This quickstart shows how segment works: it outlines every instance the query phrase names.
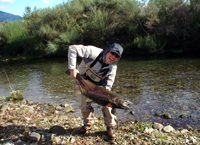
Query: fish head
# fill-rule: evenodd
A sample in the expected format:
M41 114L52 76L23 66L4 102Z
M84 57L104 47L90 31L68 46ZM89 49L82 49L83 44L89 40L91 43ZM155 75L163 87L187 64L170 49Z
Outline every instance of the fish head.
M121 104L121 103L118 105L120 109L122 109L127 110L132 108L130 107L126 104L125 103Z
M117 100L116 98L115 104L117 104L118 108L127 110L130 109L131 109L126 102L127 101L122 100L124 99L119 98Z

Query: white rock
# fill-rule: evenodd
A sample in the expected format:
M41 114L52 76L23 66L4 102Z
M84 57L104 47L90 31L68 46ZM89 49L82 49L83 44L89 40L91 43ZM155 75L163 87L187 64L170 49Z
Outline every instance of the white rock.
M180 132L183 134L188 132L188 130L186 129L182 129Z
M56 143L62 142L61 141L60 137L55 136L57 137L54 138Z
M175 130L172 126L168 125L169 126L165 126L163 129L163 131L167 133L172 132Z
M197 144L197 141L195 136L191 136L190 138L193 144Z
M71 143L74 143L75 142L75 138L71 137L70 140Z
M25 117L26 120L30 121L31 119L32 118Z
M60 111L56 110L55 109L54 114L59 114L59 112Z
M40 140L41 136L39 133L33 132L30 134L30 140L34 142L38 142Z
M163 125L159 123L154 122L154 126L153 124L154 129L162 130L163 129Z
M151 133L155 130L152 128L145 128L144 133L152 134Z
M56 110L61 111L62 109L62 107L58 105L57 107L56 105Z
M64 106L65 108L69 106L68 104L64 104Z

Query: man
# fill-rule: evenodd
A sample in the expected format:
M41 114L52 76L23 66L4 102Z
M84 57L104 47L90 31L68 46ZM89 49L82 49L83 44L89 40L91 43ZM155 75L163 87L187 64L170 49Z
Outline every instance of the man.
M99 86L105 87L106 89L111 90L111 88L114 82L116 74L117 68L117 64L123 52L123 49L119 44L115 43L108 48L104 50L100 48L93 46L73 45L69 46L68 55L68 68L70 71L70 75L74 80L76 77L77 73L84 74L87 79L93 83ZM84 126L78 131L81 133L86 133L87 130L91 129L92 125L94 121L94 110L90 103L86 102L86 98L84 95L80 94L81 105L80 106L82 114L84 121ZM114 127L116 126L116 122L115 121L116 117L114 114L115 110L108 104L102 108L104 119L105 124L107 127L107 134L109 138L114 139L116 136L116 132L115 134ZM82 59L77 71L76 67L77 57L81 57Z

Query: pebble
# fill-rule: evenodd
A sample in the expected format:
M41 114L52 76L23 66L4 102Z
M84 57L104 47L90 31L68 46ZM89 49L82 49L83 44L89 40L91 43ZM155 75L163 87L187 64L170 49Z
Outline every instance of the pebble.
M154 129L162 130L163 129L163 125L155 122L154 123L153 125Z
M175 130L172 126L168 125L169 126L165 126L163 129L163 131L167 133L172 132Z
M39 133L33 132L30 134L30 140L34 142L38 142L39 141L41 136L40 135Z
M182 129L180 132L183 134L188 132L188 130L186 129Z
M14 145L14 144L18 145L31 144L31 145L38 144L67 144L65 143L74 144L83 144L85 141L89 144L108 144L104 141L105 133L105 128L101 128L102 124L98 121L102 120L103 124L103 118L102 118L96 122L90 133L83 135L77 135L77 130L82 124L82 119L79 117L74 117L69 115L63 114L53 114L55 108L50 112L44 112L37 110L38 106L29 102L29 103L33 105L28 105L26 101L22 101L24 102L13 104L11 102L5 112L7 117L11 118L4 121L7 121L2 123L3 116L0 112L0 120L1 126L6 126L10 129L14 131L19 130L23 132L19 133L19 132L15 135L16 139L11 139L11 136L6 136L7 132L0 133L0 137L4 137L0 139L0 144L5 145ZM192 131L188 131L187 129L183 129L180 131L176 130L170 125L164 127L162 124L155 122L153 124L153 128L147 128L143 131L139 130L137 123L131 122L123 126L119 125L116 131L117 135L117 144L148 144L160 144L162 139L162 144L198 144L200 141L199 135ZM35 113L32 114L17 114L20 110L24 110L26 113L31 107ZM16 128L11 127L16 124L20 124L20 126ZM21 141L20 138L22 138L25 137L25 140ZM19 116L24 120L18 120ZM66 108L62 107L63 111ZM44 109L41 106L40 109ZM6 130L7 128L2 127ZM18 116L17 118L13 116ZM24 132L24 127L26 127ZM2 104L1 110L3 106Z
M10 104L4 104L6 105L2 105L0 111L0 113L4 115L6 110L8 109L9 105Z
M145 128L144 133L150 134L155 130L153 128Z
M55 133L53 134L61 135L65 134L65 129L62 127L57 125L50 128L50 133Z
M165 119L171 119L172 118L171 114L167 113L164 113L163 116Z
M62 109L62 108L59 104L57 107L56 105L56 110L61 111Z

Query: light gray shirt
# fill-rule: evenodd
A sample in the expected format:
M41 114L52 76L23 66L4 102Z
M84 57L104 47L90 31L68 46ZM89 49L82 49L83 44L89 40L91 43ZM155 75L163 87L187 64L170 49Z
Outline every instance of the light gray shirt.
M76 69L77 60L77 56L78 57L84 58L83 59L78 67L79 72L80 74L84 74L90 65L103 50L103 49L93 46L75 45L70 45L68 51L68 69ZM111 90L113 84L115 79L117 69L117 65L113 65L111 69L106 75L104 79L102 84L106 89ZM102 65L100 62L98 62L91 68L96 72L97 72L101 69Z

